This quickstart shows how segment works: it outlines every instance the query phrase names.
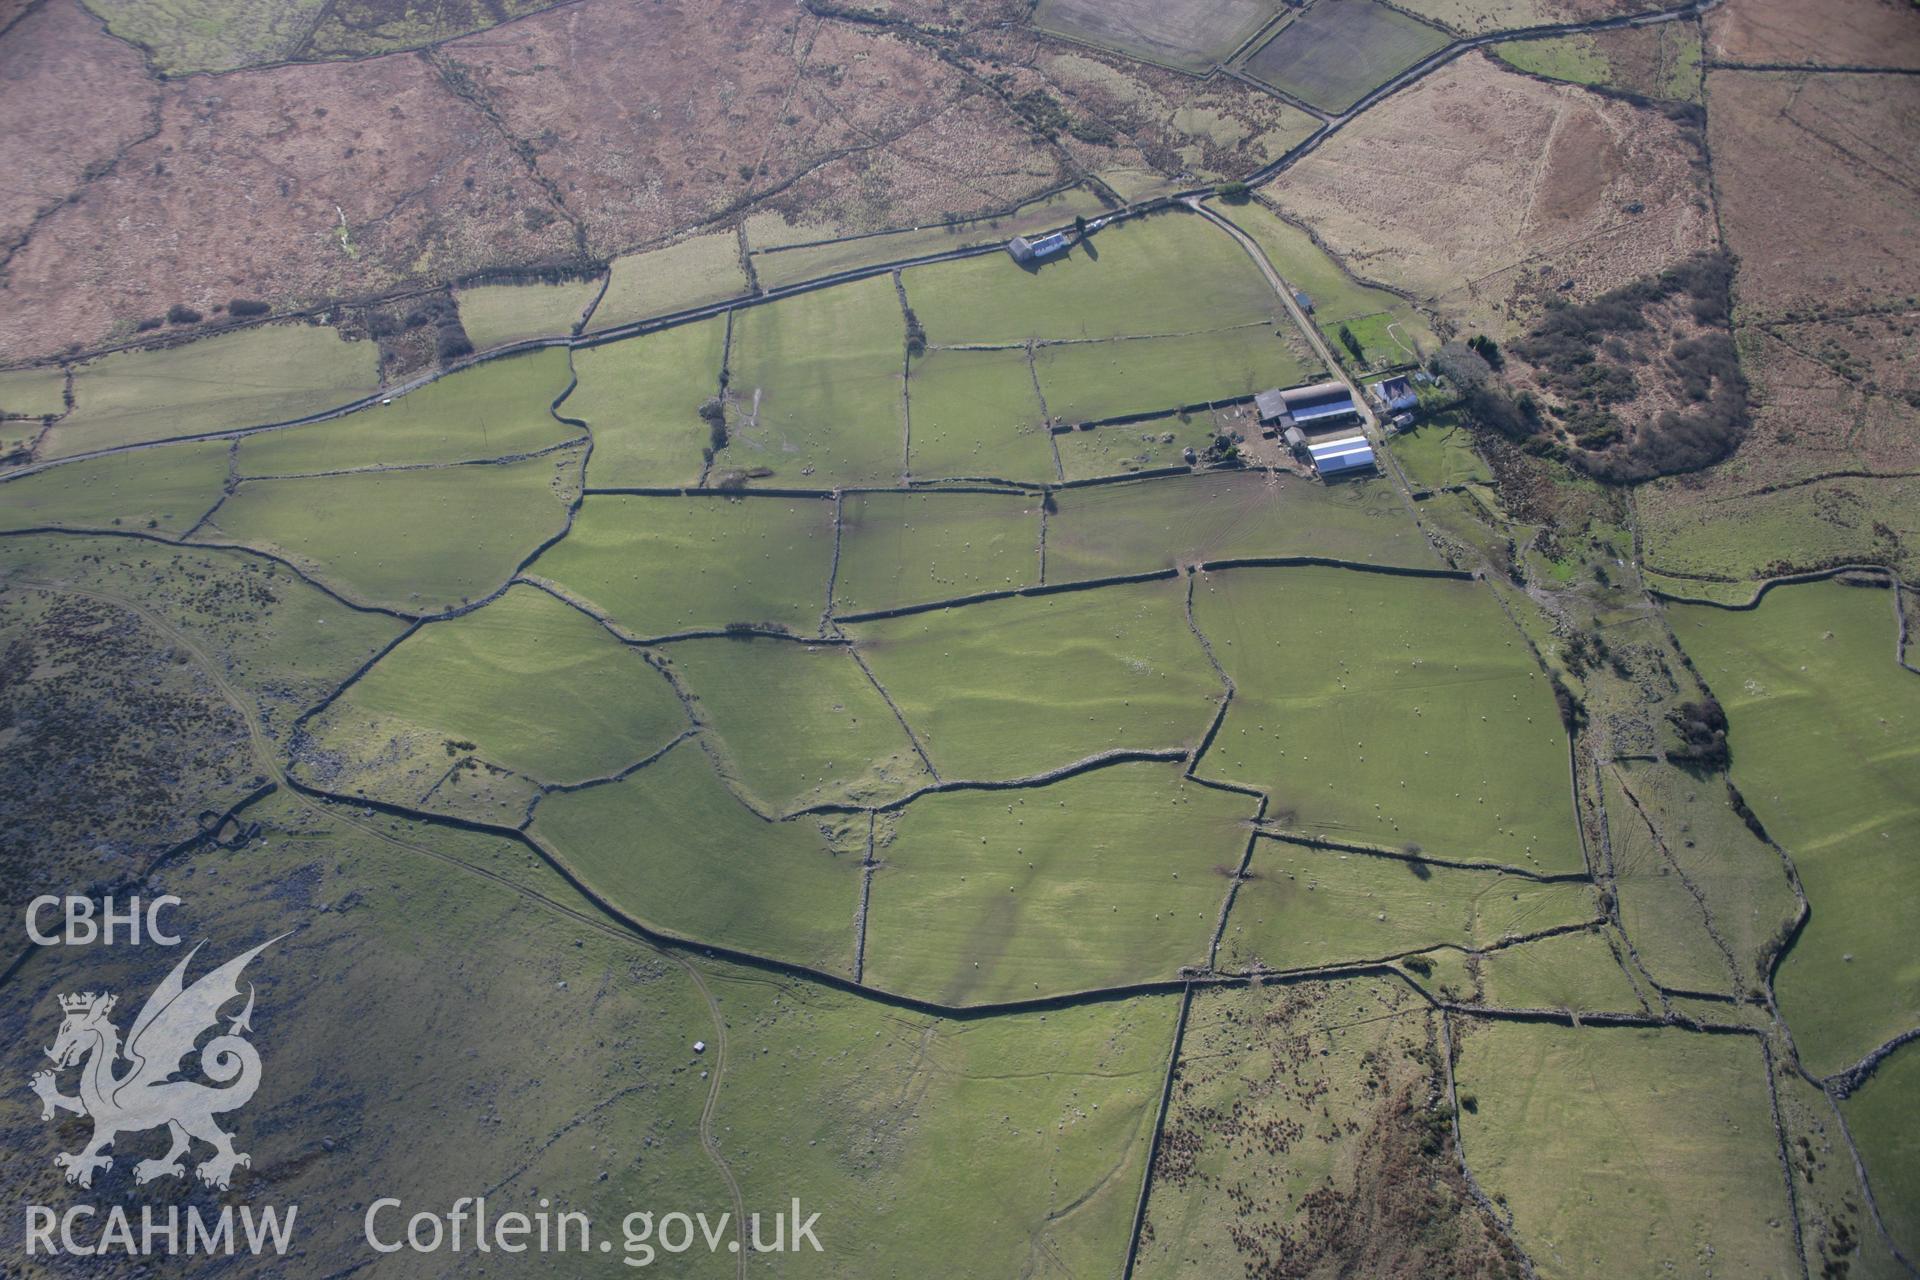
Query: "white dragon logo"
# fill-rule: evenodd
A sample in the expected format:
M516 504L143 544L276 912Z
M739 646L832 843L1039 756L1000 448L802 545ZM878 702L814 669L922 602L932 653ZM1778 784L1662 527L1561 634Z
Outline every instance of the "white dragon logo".
M90 992L59 997L65 1017L54 1045L46 1051L57 1067L35 1073L30 1085L42 1101L42 1120L51 1120L60 1109L92 1118L94 1133L82 1151L54 1156L69 1182L90 1188L95 1170L112 1168L112 1159L102 1153L122 1133L167 1127L172 1144L163 1158L142 1160L135 1165L135 1180L142 1185L161 1176L184 1176L181 1159L196 1138L214 1147L214 1155L194 1168L197 1176L209 1186L228 1189L235 1167L250 1165L250 1156L235 1151L232 1137L215 1125L214 1116L239 1109L253 1097L261 1078L259 1053L241 1033L249 1030L255 1000L249 983L245 1008L199 1050L199 1064L206 1077L222 1087L173 1078L203 1033L218 1026L220 1009L238 996L240 972L277 937L240 955L186 987L184 973L200 946L196 945L150 996L133 1023L125 1045L108 1017L117 1000L112 994ZM81 1065L78 1097L60 1094L55 1071ZM116 1076L114 1066L124 1056L130 1067Z

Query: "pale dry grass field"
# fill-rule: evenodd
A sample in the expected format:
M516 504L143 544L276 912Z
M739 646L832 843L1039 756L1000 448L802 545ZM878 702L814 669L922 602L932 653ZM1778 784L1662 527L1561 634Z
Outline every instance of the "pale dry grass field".
M1906 0L1822 0L1817 5L1798 0L1730 0L1709 11L1704 19L1709 57L1728 62L1803 65L1920 68L1920 12Z
M1920 237L1920 80L1897 76L1736 72L1715 72L1706 81L1717 202L1729 249L1740 258L1736 313L1742 321L1785 318L1796 312L1835 312L1906 303L1920 290L1913 266L1913 247Z
M1547 297L1589 298L1714 246L1716 232L1688 126L1661 112L1503 70L1488 54L1470 54L1375 107L1263 190L1287 212L1313 226L1325 244L1359 274L1410 290L1459 325L1504 332L1527 322Z

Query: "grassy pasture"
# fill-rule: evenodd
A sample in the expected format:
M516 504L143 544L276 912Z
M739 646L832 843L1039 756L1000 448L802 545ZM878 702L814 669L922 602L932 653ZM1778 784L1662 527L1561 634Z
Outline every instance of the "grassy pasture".
M1571 802L1567 740L1547 684L1523 643L1482 584L1455 580L1395 578L1337 569L1240 569L1207 576L1195 584L1194 616L1240 691L1198 772L1267 789L1275 819L1302 833L1389 847L1413 842L1440 856L1497 861L1552 874L1584 870Z
M933 344L1018 344L1031 338L1061 340L1199 332L1276 320L1282 307L1259 272L1232 239L1194 215L1169 213L1115 223L1063 256L1028 270L1001 253L911 269L902 274L907 296Z
M1041 596L1006 599L857 624L845 628L946 779L986 780L1029 776L1116 747L1172 748L1192 746L1204 731L1222 687L1184 621L1184 581L1168 580Z
M1249 556L1314 556L1415 567L1438 567L1438 560L1383 480L1328 486L1288 474L1248 470L1218 472L1058 491L1047 525L1047 577L1054 583Z
M1421 363L1432 356L1440 345L1424 317L1411 304L1400 304L1389 310L1372 313L1325 325L1324 336L1350 366L1360 373ZM1361 355L1355 358L1342 333L1343 328L1361 347Z
M294 0L287 4L266 4L251 0L93 0L86 6L116 36L142 49L157 67L174 77L205 71L224 71L293 56L311 30L331 10L320 0Z
M333 793L361 797L431 813L508 826L522 822L546 783L531 770L542 748L550 758L543 767L565 757L570 745L540 720L538 705L530 713L525 695L511 690L495 704L484 691L452 699L455 705L445 713L417 690L405 688L386 705L354 699L352 689L304 724L297 773L303 781ZM523 659L522 646L495 644L476 654L456 653L446 662L449 646L442 636L439 648L401 666L412 675L429 666L434 673L460 665L463 677L500 680L505 659ZM450 722L455 718L482 735L483 741L451 735ZM498 762L495 749L525 772ZM572 748L576 760L596 748ZM626 761L601 763L608 773ZM406 716L390 708L403 703Z
M1182 778L1178 764L1129 763L1097 770L1031 790L940 793L917 798L899 817L890 841L879 847L867 921L866 978L877 987L959 1005L1019 999L1178 976L1181 967L1205 965L1209 941L1245 843L1253 799L1200 786Z
M1769 493L1732 493L1717 501L1692 494L1673 478L1654 483L1642 504L1645 560L1652 569L1756 579L1778 571L1775 566L1812 566L1868 560L1891 563L1911 578L1920 559L1920 478L1845 478L1826 480ZM1682 584L1687 594L1701 594L1713 584Z
M182 534L219 500L228 476L230 442L213 439L59 465L0 483L0 529L12 530L44 525L97 528L145 529Z
M1668 1029L1567 1027L1555 1024L1468 1023L1458 1043L1457 1089L1477 1102L1459 1117L1465 1156L1484 1190L1512 1211L1515 1236L1544 1276L1698 1274L1709 1255L1716 1274L1780 1278L1799 1274L1760 1047L1750 1037L1706 1035Z
M1558 80L1589 85L1607 84L1612 67L1589 33L1552 39L1503 42L1493 48L1497 57L1520 70Z
M1414 431L1393 436L1388 447L1414 487L1433 490L1471 484L1492 484L1491 470L1474 450L1471 431L1452 413L1421 423Z
M586 329L590 333L747 294L747 281L739 260L738 237L730 231L697 236L665 248L615 258L611 264L609 282L603 297L588 317Z
M1683 872L1702 896L1716 930L1727 943L1743 990L1758 983L1764 950L1795 912L1796 904L1777 853L1753 834L1734 811L1718 777L1695 778L1675 766L1633 761L1616 766L1608 782L1607 805L1622 919L1652 975L1670 985L1720 992L1730 980L1726 958L1707 934L1699 905L1679 877Z
M587 601L632 635L655 636L748 623L780 626L799 634L816 633L825 607L834 540L832 502L820 499L764 497L591 495L583 503L570 533L528 569Z
M920 493L852 493L843 499L840 521L840 566L835 581L835 608L838 613L858 613L1035 584L1038 576L1040 501L1038 494Z
M1920 835L1920 747L1920 682L1894 664L1893 593L1825 581L1771 590L1754 611L1736 612L1705 606L1670 606L1669 617L1680 642L1728 714L1733 780L1770 833L1792 856L1814 912L1777 973L1776 992L1808 1070L1823 1076L1850 1064L1876 1045L1920 1022L1920 958L1911 946L1911 902L1920 888L1920 872L1909 852Z
M1540 40L1505 42L1494 47L1495 55L1520 70L1553 79L1608 88L1669 100L1698 101L1702 50L1698 29L1691 23L1670 22L1643 27L1580 34Z
M756 236L756 220L749 219L748 231L756 277L763 288L776 288L841 272L990 242L1001 243L1016 234L1034 234L1071 223L1076 216L1095 218L1108 210L1088 188L1078 186L1024 205L1005 217L972 219L954 224L909 228L850 239L832 239L833 228L822 227L818 243L771 243L785 236Z
M1167 412L1186 406L1249 396L1260 390L1306 382L1318 366L1300 355L1288 342L1292 326L1282 329L1258 325L1211 332L1142 339L1052 344L1035 348L1034 368L1049 417L1073 424L1149 412Z
M1853 1152L1844 1144L1829 1096L1777 1057L1774 1078L1781 1123L1794 1173L1809 1275L1826 1277L1844 1270L1848 1280L1899 1280L1912 1274L1894 1258L1866 1211Z
M1920 1130L1916 1130L1913 1117L1920 1112L1920 1055L1910 1043L1882 1062L1864 1086L1842 1103L1842 1110L1866 1167L1878 1207L1894 1240L1910 1258L1920 1251Z
M0 417L39 417L62 414L66 411L65 398L66 373L60 367L0 371Z
M373 342L344 340L331 328L296 324L253 327L166 349L109 353L74 370L74 410L47 435L38 452L48 458L174 437L199 435L293 419L361 398L379 386L378 357Z
M1182 420L1176 415L1135 423L1119 423L1056 433L1054 439L1065 480L1072 481L1127 474L1156 468L1182 466L1187 447L1201 454L1212 444L1216 434L1211 415L1202 413Z
M1604 933L1579 931L1488 952L1480 961L1485 988L1484 1003L1507 1008L1549 1008L1580 1012L1599 1011L1640 1014L1647 1012L1627 971L1622 968ZM1721 1013L1717 1020L1730 1020L1730 1015Z
M1345 111L1376 86L1449 43L1447 34L1373 0L1318 0L1247 59L1243 69L1253 77L1326 111Z
M1328 343L1347 355L1337 336L1342 323L1348 324L1373 356L1390 365L1413 358L1405 349L1406 345L1432 353L1440 345L1425 318L1397 294L1358 282L1304 230L1257 203L1214 209L1245 231L1255 241L1291 290L1306 292L1312 304L1311 317ZM1384 332L1387 324L1396 326L1393 337Z
M852 972L855 913L858 905L860 856L833 852L815 821L768 822L754 815L725 787L698 743L688 741L621 781L545 796L536 810L532 832L590 885L629 914L661 930L845 974Z
M1303 847L1264 838L1256 844L1248 881L1241 885L1222 938L1218 963L1230 969L1298 969L1384 958L1444 944L1479 950L1509 937L1596 918L1599 910L1591 886L1581 882L1544 883L1504 873L1418 864L1400 859Z
M1040 0L1033 13L1032 23L1043 30L1108 49L1132 57L1190 72L1204 71L1229 56L1273 17L1279 7L1270 0L1233 0L1210 4L1189 0L1171 4L1142 0Z
M712 1130L749 1206L767 1211L799 1194L808 1213L818 1211L824 1253L777 1254L779 1275L840 1280L850 1276L1110 1276L1121 1272L1178 1010L1176 997L1154 997L963 1022L886 1008L859 997L725 968L707 967L710 985L729 1030L728 1065ZM714 1274L733 1274L724 1253ZM655 1202L686 1203L682 1192Z
M555 419L550 407L571 382L567 354L563 349L548 349L480 364L439 379L383 405L372 406L334 420L247 436L239 443L238 472L245 477L297 475L378 465L442 463L503 457L536 451L581 435L578 429Z
M240 485L198 535L206 541L233 541L282 554L357 601L417 612L442 611L485 595L504 584L526 557L566 526L567 495L576 490L580 461L578 450L506 464L393 472L366 471L327 477L248 481Z
M742 790L765 812L776 814L831 801L886 803L931 780L894 715L843 646L808 646L784 640L728 637L680 642L661 652L702 707L716 747Z
M771 468L775 485L815 487L898 482L905 463L905 322L891 278L876 277L737 311L729 357L728 419L733 437L722 466Z
M720 391L720 367L726 363L726 317L716 317L597 347L585 347L574 353L574 371L579 381L558 412L584 421L593 435L593 456L588 462L588 484L597 487L660 487L696 485L706 465L710 430L698 410Z
M575 352L573 359L578 384L559 409L560 414L588 422L595 448L588 464L588 483L596 487L658 487L692 485L700 479L712 433L698 412L701 405L719 392L719 379L726 352L726 318L719 317Z
M590 618L536 588L517 586L477 612L421 628L384 657L344 695L348 704L378 714L393 715L476 743L481 758L549 783L573 783L615 772L656 750L687 725L687 717L667 680Z
M992 478L1043 483L1057 478L1054 456L1025 348L969 351L930 351L910 362L908 378L908 411L911 425L907 469L914 478Z
M1713 939L1706 915L1669 856L1682 839L1680 825L1675 823L1672 843L1667 840L1668 815L1653 809L1643 818L1622 786L1623 776L1618 766L1605 778L1605 799L1620 917L1623 927L1636 941L1643 965L1654 979L1668 986L1695 991L1729 992L1735 979L1727 958Z
M461 323L476 350L482 351L525 339L569 336L602 289L598 278L581 281L486 285L456 290L455 294Z

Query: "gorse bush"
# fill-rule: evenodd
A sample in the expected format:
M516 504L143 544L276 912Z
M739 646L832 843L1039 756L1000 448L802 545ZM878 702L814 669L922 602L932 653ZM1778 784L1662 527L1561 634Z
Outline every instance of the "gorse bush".
M1511 350L1536 370L1542 385L1559 403L1548 414L1520 409L1494 387L1468 391L1467 408L1478 424L1524 442L1555 418L1576 447L1566 453L1567 461L1601 480L1632 484L1661 475L1701 469L1731 454L1750 425L1749 390L1730 331L1733 262L1726 254L1703 254L1584 303L1556 302ZM1709 331L1675 338L1664 349L1649 310L1683 300L1682 313ZM1645 421L1630 425L1615 411L1655 385L1670 391L1681 407L1664 409ZM1493 370L1502 363L1496 344L1478 336L1465 345ZM1443 352L1442 366L1452 375L1461 361ZM1550 441L1533 441L1545 451L1560 452Z

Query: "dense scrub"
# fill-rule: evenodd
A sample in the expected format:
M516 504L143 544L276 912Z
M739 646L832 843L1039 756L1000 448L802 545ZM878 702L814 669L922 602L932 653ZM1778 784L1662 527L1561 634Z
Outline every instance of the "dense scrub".
M1700 254L1665 271L1611 291L1586 303L1556 303L1510 350L1528 366L1537 389L1514 391L1491 376L1504 362L1490 342L1442 354L1441 366L1461 384L1467 409L1480 424L1540 452L1557 454L1598 479L1625 484L1706 467L1731 454L1749 427L1749 390L1730 332L1732 261L1726 254Z

